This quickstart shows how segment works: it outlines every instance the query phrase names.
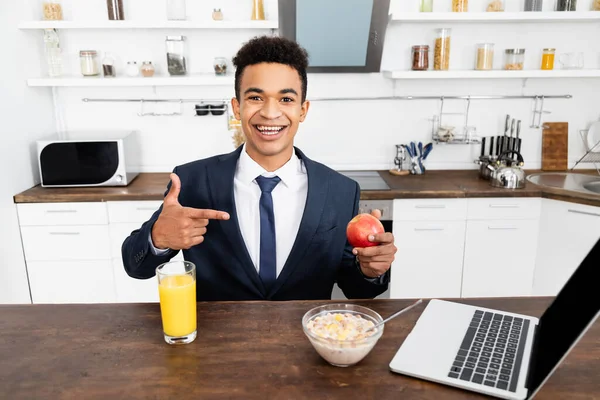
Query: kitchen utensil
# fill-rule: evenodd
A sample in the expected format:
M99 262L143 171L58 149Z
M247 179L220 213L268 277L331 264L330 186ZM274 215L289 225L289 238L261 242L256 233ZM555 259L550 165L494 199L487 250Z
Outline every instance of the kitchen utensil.
M487 137L483 137L482 140L481 145L481 149L480 158L483 158L485 156L486 138Z
M490 139L490 143L489 152L490 158L494 156L494 136L491 136Z
M517 189L525 187L525 172L522 168L524 164L523 156L519 153L514 151L506 151L500 155L496 163L488 166L491 171L490 185L494 187L509 189ZM513 162L511 155L516 154L517 158L517 162Z
M393 175L401 176L409 174L409 171L404 169L404 163L406 159L406 150L404 145L396 145L396 149L397 153L394 159L394 163L396 168L388 170Z
M568 122L555 122L553 123L545 123L542 133L542 171L564 171L568 169Z
M520 153L521 153L521 140L520 136L521 124L521 120L518 120L517 122L516 135L516 141L514 150Z
M433 142L432 144L431 142L424 146L423 155L423 160L424 162L427 158L433 147Z
M509 137L507 146L506 151L510 151L515 149L513 149L514 145L514 134L516 126L516 122L515 119L512 119L511 122L510 135Z
M415 307L421 303L422 303L422 299L419 299L419 300L397 312L392 315L391 316L376 324L372 327L366 330L365 332L375 329L389 321L406 312Z
M414 142L412 142L410 143L412 155L413 157L417 157L418 156L417 151L417 150L416 146Z

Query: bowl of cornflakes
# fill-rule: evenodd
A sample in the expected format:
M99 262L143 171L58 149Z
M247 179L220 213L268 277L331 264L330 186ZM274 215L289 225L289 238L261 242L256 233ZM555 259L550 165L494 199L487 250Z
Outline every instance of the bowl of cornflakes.
M304 332L319 355L333 366L346 367L356 364L369 354L383 333L384 326L382 325L374 329L369 329L383 320L378 313L368 308L352 304L328 304L311 309L303 316L302 323Z

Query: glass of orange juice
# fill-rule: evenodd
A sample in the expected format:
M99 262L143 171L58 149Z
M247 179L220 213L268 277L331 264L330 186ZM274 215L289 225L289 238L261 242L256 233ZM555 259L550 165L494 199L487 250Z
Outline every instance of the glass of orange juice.
M186 261L171 261L161 265L156 269L159 285L159 295L164 338L168 344L187 344L194 341L197 334L196 299L196 269L193 263Z

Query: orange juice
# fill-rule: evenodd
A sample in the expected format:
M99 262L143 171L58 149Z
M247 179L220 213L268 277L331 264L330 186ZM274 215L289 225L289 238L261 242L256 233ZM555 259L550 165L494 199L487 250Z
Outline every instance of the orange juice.
M176 337L185 336L195 332L197 327L196 314L196 282L193 276L187 275L176 275L172 276L166 276L162 278L159 284L159 292L161 313L164 333L169 336Z

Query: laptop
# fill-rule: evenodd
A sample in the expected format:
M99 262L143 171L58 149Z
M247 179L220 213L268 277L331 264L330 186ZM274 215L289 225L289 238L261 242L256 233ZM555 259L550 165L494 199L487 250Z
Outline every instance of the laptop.
M389 365L390 371L505 399L532 399L600 314L600 297L598 290L597 270L600 265L600 239L561 290L558 295L540 318L435 299L431 300L414 327L397 352Z

